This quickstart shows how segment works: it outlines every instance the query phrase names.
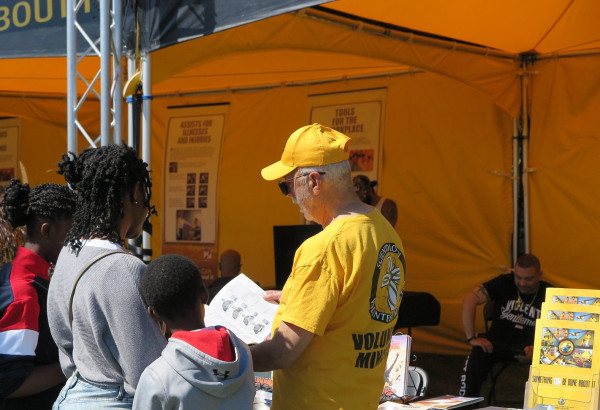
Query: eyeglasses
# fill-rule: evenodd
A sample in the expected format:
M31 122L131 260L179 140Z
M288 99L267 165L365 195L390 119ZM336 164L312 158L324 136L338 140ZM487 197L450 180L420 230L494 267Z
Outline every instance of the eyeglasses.
M288 182L296 179L302 177L310 175L313 172L308 172L283 181L279 181L278 184L279 187L284 196L286 196L290 193L289 188ZM324 172L317 172L321 175L323 175L326 173Z

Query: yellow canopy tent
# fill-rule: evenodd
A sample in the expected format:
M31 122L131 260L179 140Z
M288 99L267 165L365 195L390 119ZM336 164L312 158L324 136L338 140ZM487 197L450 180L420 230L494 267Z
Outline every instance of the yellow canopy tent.
M342 0L317 8L281 15L152 52L152 143L153 193L160 216L162 208L167 108L173 106L228 103L219 180L218 247L238 249L243 256L244 272L264 286L274 285L272 225L298 224L298 209L279 193L276 186L261 179L259 170L279 157L286 138L293 130L307 122L308 96L359 90L387 89L382 123L383 165L379 180L380 194L394 199L400 208L397 229L405 244L407 263L407 290L431 292L443 305L440 327L415 329L415 350L461 353L466 349L459 312L462 296L476 285L510 268L513 219L511 168L514 119L528 112L531 250L540 257L547 280L561 286L600 288L594 272L600 229L599 191L597 187L600 125L596 114L600 108L600 28L596 23L600 14L600 5L593 1L505 1L501 3L379 0L370 2ZM0 60L0 115L22 118L21 160L32 184L61 180L52 170L66 148L65 62L62 58ZM153 250L161 250L163 220L154 219ZM79 115L92 130L100 114L91 108Z

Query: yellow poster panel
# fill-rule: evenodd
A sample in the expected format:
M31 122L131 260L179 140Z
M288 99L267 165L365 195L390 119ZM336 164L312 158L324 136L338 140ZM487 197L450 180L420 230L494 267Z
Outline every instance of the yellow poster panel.
M526 393L526 408L535 408L540 405L553 406L555 410L585 410L598 409L598 394L600 359L594 356L594 350L598 351L600 340L599 327L597 323L581 322L574 322L539 319L537 322L533 358Z
M168 110L167 144L165 152L164 203L164 241L174 243L216 243L217 199L218 175L220 161L222 139L228 106L212 106L173 108Z
M553 303L587 305L600 306L600 290L588 289L557 288L556 288L548 288L546 292L546 302Z
M381 164L381 148L380 141L382 133L382 118L386 93L385 89L368 90L309 96L309 123L316 122L338 130L351 138L349 158L352 174L364 174L371 180L377 180Z

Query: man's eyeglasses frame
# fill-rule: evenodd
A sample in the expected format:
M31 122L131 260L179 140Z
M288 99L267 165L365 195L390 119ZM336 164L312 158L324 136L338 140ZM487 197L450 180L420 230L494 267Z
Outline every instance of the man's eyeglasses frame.
M287 179L282 181L278 181L278 185L280 189L284 196L288 196L290 192L289 189L288 183L289 181L293 181L298 178L304 177L309 175L313 172L317 172L321 175L325 175L325 172L319 171L312 171L307 173L306 173Z

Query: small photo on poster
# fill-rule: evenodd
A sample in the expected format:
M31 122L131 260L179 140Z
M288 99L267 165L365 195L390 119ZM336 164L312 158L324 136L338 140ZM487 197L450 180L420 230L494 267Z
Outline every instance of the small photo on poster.
M202 236L201 233L202 232L200 220L201 216L201 211L197 210L192 211L188 210L177 210L176 227L177 227L176 236L177 241L201 241Z
M198 207L201 208L207 208L207 197L199 197L198 200Z
M169 162L169 173L177 173L178 169L178 163L176 162Z
M374 149L365 149L361 150L350 150L349 160L352 172L363 171L372 171L374 162Z
M0 169L0 181L4 182L5 181L10 181L15 175L15 169L13 168L2 168L4 169Z
M195 194L195 185L187 185L186 190L186 195L189 196L194 196Z
M194 173L187 173L187 184L195 184L196 182L196 174Z
M186 208L195 208L195 201L193 197L190 197L186 199Z
M198 195L205 196L208 194L208 185L199 185L198 190Z
M207 172L202 172L204 173L199 173L199 183L202 184L207 184L209 181L209 173Z

